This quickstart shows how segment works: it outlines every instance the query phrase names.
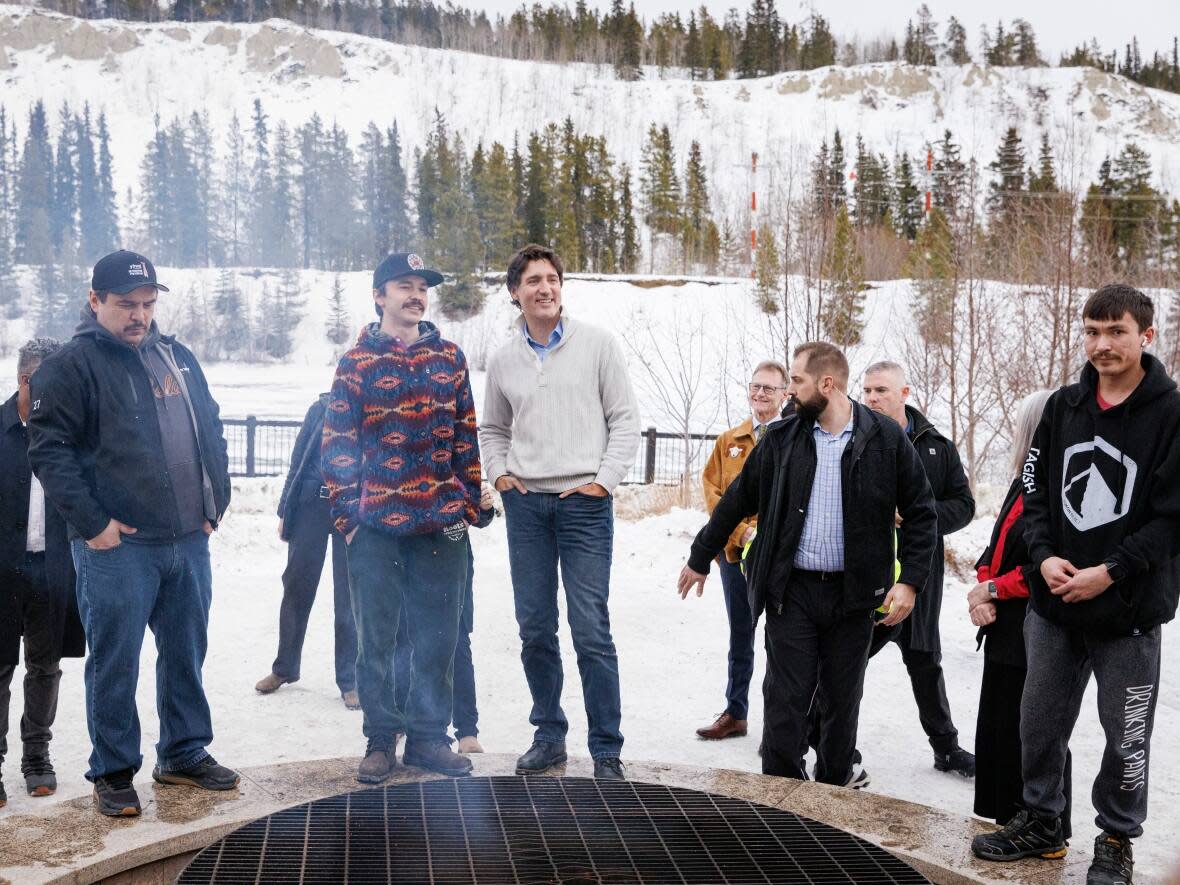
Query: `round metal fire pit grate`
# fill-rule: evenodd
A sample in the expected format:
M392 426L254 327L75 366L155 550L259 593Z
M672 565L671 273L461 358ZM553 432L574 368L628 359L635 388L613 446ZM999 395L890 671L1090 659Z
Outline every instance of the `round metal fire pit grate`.
M489 777L391 785L318 800L256 820L202 850L179 877L178 883L604 883L925 883L929 880L887 852L850 834L791 813L737 799L655 784L552 777Z

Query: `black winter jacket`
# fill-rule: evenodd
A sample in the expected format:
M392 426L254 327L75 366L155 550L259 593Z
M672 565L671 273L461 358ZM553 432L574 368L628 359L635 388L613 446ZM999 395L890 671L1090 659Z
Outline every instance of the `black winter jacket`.
M975 503L966 474L954 444L937 430L921 412L907 405L906 412L910 420L909 436L921 461L934 496L938 519L938 537L925 590L918 597L911 619L911 649L940 653L940 635L939 626L944 576L944 552L943 537L966 527L974 517Z
M1084 367L1080 381L1059 390L1048 400L1024 467L1025 535L1034 568L1029 580L1032 609L1051 622L1114 635L1124 635L1170 621L1175 614L1180 586L1180 395L1159 361L1145 353L1141 362L1147 374L1126 401L1104 411L1097 404L1098 373L1090 364ZM1044 561L1052 556L1063 557L1078 568L1094 567L1112 559L1126 570L1126 576L1089 601L1068 603L1051 593L1039 571Z
M139 350L151 346L164 347L180 370L197 432L197 441L207 484L207 517L215 528L230 501L227 447L218 408L195 356L173 338L160 335L154 321L141 348L137 350L103 329L87 305L73 339L45 360L31 380L32 405L29 420L29 460L47 495L71 527L71 536L89 539L99 534L112 518L136 528L142 536L167 540L179 536L180 517L168 474L150 374Z
M27 433L19 415L16 394L0 407L0 666L18 664L22 622L11 580L24 562L27 538L31 475L27 454ZM75 574L68 541L65 520L47 500L45 511L45 570L46 588L53 625L51 638L56 657L82 657L85 653L85 636L78 614L75 590Z
M284 520L282 539L286 541L290 540L290 530L296 510L306 500L318 498L320 489L323 485L323 477L320 462L322 436L325 412L331 397L329 393L321 393L309 408L303 420L292 451L289 469L278 505L277 515Z
M893 583L895 511L903 516L896 556L901 565L899 581L914 586L919 593L927 582L937 537L937 517L933 496L918 456L902 428L894 421L854 402L854 431L842 457L842 493L845 538L844 611L851 612L878 607ZM757 513L759 530L747 559L747 584L755 619L770 605L781 609L809 502L817 459L813 433L814 422L792 415L768 429L718 503L710 519L694 540L687 565L695 571L705 574L739 522Z

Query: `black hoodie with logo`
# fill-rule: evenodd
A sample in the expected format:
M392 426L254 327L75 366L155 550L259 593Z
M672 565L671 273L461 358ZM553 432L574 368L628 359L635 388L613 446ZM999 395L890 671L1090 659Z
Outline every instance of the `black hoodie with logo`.
M72 340L44 360L30 382L32 403L29 419L29 461L46 494L69 524L71 537L94 538L112 518L136 528L135 541L171 541L209 521L215 528L230 499L227 448L218 408L195 356L170 336L161 336L154 321L138 349L124 342L103 328L87 305Z
M1180 586L1180 394L1159 361L1144 353L1141 363L1147 375L1124 402L1102 411L1097 402L1098 372L1086 364L1079 382L1060 389L1048 401L1024 466L1025 538L1034 567L1029 575L1032 609L1053 623L1114 635L1124 635L1170 621L1175 614ZM1114 561L1127 573L1091 601L1067 603L1050 592L1039 571L1043 561L1056 555L1081 569Z

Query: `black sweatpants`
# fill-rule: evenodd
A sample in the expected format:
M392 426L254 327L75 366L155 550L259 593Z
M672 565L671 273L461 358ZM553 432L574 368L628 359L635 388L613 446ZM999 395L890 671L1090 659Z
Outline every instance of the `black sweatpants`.
M860 706L873 625L871 608L845 613L842 601L842 574L833 574L822 580L816 573L795 573L790 580L781 612L768 606L765 629L767 662L764 690L763 774L806 779L801 749L808 730L808 713L817 690L826 698L821 715L816 781L843 786L851 775Z

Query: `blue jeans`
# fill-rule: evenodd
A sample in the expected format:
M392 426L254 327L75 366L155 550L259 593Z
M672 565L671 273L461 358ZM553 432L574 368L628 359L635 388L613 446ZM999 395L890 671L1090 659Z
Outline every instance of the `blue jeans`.
M465 535L452 540L440 532L422 535L396 536L362 525L348 546L347 556L353 609L358 634L357 691L364 715L363 734L370 739L387 739L397 732L406 733L408 742L423 743L444 739L451 719L454 657L462 595L467 573L468 543ZM407 639L414 664L405 710L397 702L395 652L400 621L407 620Z
M721 555L719 569L723 589L729 627L728 677L726 692L727 706L725 711L738 720L746 720L748 716L748 696L755 663L755 627L745 578L738 563L730 563Z
M563 742L569 725L560 704L563 682L563 671L558 639L558 568L565 589L567 617L578 662L589 729L589 750L594 759L619 756L624 739L620 732L621 708L617 655L610 631L608 600L613 541L613 499L574 494L562 499L551 493L509 491L503 494L516 615L522 642L521 657L533 702L530 718L537 741Z
M200 530L171 543L138 543L128 540L109 550L93 550L80 540L72 541L72 553L76 569L79 610L86 632L89 649L84 668L87 721L92 747L87 776L89 780L125 769L138 770L142 763L136 696L141 651L146 627L151 629L157 645L156 700L161 735L155 750L160 771L175 772L204 759L213 737L210 711L204 692L201 672L207 649L207 631L212 592L208 537Z
M454 653L452 720L456 738L478 735L478 712L470 636L473 630L473 556L468 543L467 560L467 575L461 607L459 629ZM406 710L413 676L413 658L408 636L408 620L403 617L398 628L395 657L395 700L399 709Z

